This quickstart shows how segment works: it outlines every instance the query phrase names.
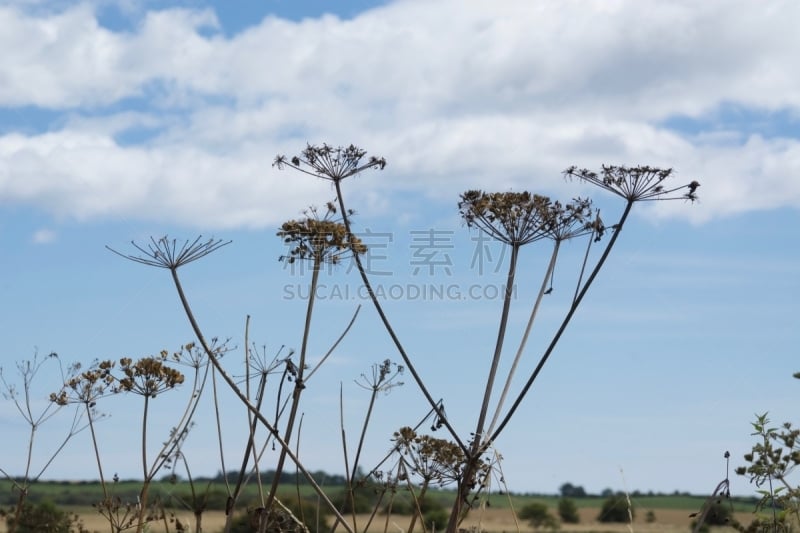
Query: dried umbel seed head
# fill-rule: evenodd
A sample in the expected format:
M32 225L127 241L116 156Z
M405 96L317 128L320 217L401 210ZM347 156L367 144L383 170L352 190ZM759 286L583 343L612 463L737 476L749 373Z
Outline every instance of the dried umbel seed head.
M107 246L106 248L120 256L138 263L171 270L175 270L184 265L202 258L231 242L213 238L203 241L202 236L198 236L194 241L187 240L181 243L165 236L158 239L151 237L149 243L143 246L132 241L132 245L138 250L140 254L123 254Z
M673 175L673 168L663 169L657 167L645 166L628 167L624 166L604 165L599 173L585 169L579 169L573 165L564 171L565 177L578 179L598 186L631 202L638 201L671 200L680 199L694 201L698 198L696 192L700 184L696 181L672 188L665 186L664 182Z
M373 156L364 161L366 151L353 145L334 147L324 144L320 146L309 144L299 155L288 158L284 155L278 155L272 164L279 169L288 166L305 173L336 182L370 168L384 169L386 165L385 159Z
M80 371L80 365L75 365L74 369L76 373L66 380L63 387L59 392L50 394L49 400L59 405L66 405L72 403L82 403L92 406L97 399L103 396L109 391L115 380L111 372L114 366L114 361L106 360L107 361L96 362L88 370Z
M117 379L116 392L130 392L147 397L154 398L160 393L178 386L184 382L184 376L181 372L166 365L163 354L159 356L141 358L135 362L129 358L121 358L119 362L120 371L124 374Z
M520 246L545 237L552 226L551 214L549 210L551 205L549 197L523 192L501 192L489 193L478 190L470 190L461 194L458 206L461 215L468 227L476 227L494 238L511 245Z
M312 207L306 213L308 217L298 220L292 220L285 222L277 233L291 248L288 254L278 258L289 263L293 263L298 260L307 260L320 264L325 263L338 264L343 256L349 253L358 254L365 254L368 247L356 236L348 233L344 224L338 220L332 219L337 210L332 203L328 203L325 217L320 217L316 208Z

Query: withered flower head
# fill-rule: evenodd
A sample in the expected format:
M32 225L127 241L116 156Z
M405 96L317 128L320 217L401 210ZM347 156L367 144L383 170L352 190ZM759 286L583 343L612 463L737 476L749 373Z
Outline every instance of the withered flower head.
M403 427L392 436L397 450L413 468L413 473L442 486L461 479L463 469L466 463L466 457L461 447L451 441L418 434L411 427ZM482 473L487 467L486 463L480 459L477 469Z
M301 152L300 156L295 156L290 159L283 155L277 155L272 165L280 169L287 166L305 173L336 182L372 167L382 170L386 165L386 159L372 156L366 162L362 161L366 155L366 151L351 144L346 147L332 147L326 144L319 146L308 144L305 150Z
M461 194L458 206L460 214L469 228L476 227L494 238L511 245L520 246L545 237L553 226L550 198L526 192L504 192L488 193L478 190L470 190Z
M356 380L356 384L364 389L376 392L381 391L387 393L394 388L405 384L397 379L405 372L404 366L393 363L390 359L386 359L381 363L372 365L370 375L362 373L360 379Z
M548 236L557 241L562 241L590 233L593 231L596 221L593 216L591 199L576 198L565 205L558 201L548 203L545 216L548 221Z
M348 233L344 224L340 221L333 218L336 213L336 206L330 201L326 206L326 214L320 218L317 208L311 207L306 213L306 218L288 221L283 224L277 234L286 243L292 245L288 255L278 258L289 263L293 263L298 260L307 260L320 264L325 263L338 264L343 256L351 252L355 254L365 254L368 247L356 236Z
M74 365L75 374L66 381L62 389L57 393L51 393L49 399L59 405L66 405L72 403L82 403L90 405L107 392L116 379L111 373L115 363L109 360L96 362L87 370L81 372L81 365Z
M124 376L118 378L115 392L130 392L147 397L154 398L160 393L173 388L184 382L184 375L179 371L168 366L164 362L168 354L163 351L159 356L145 357L134 362L131 358L120 358L119 367Z
M696 189L701 185L695 180L687 184L671 188L666 188L663 182L673 174L673 168L663 169L655 167L645 166L628 167L624 166L603 165L600 174L586 169L579 169L573 165L564 171L565 178L576 178L598 186L605 190L622 197L631 202L638 201L670 200L681 199L693 201L697 199Z

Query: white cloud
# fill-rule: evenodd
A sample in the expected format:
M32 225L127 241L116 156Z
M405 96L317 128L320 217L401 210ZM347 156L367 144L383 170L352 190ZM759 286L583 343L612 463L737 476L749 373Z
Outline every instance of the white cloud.
M48 244L54 242L57 237L57 233L52 230L43 228L38 230L33 234L32 241L37 244Z
M800 38L791 25L800 15L800 4L731 2L555 1L488 3L405 0L371 10L349 21L330 16L296 23L271 17L229 39L216 32L220 25L213 11L177 9L147 12L133 32L113 32L100 26L88 3L50 14L0 7L0 46L21 52L0 57L0 105L62 108L69 117L56 129L26 136L10 133L0 137L0 198L31 203L72 217L131 216L170 220L197 226L261 226L293 215L308 202L331 196L323 184L271 170L274 154L298 152L307 142L356 143L390 160L382 178L359 181L362 198L377 198L391 189L405 189L448 200L465 187L542 189L551 194L574 195L574 185L564 185L558 173L568 165L651 164L676 167L681 178L701 180L702 205L691 209L677 201L657 208L662 215L706 218L780 206L800 207L800 181L786 178L800 172L800 141L795 138L767 138L751 133L680 135L658 124L673 115L700 116L730 102L748 108L799 111L800 75L794 65ZM120 143L120 136L137 127L152 132L146 141ZM134 112L124 105L125 99L142 97Z

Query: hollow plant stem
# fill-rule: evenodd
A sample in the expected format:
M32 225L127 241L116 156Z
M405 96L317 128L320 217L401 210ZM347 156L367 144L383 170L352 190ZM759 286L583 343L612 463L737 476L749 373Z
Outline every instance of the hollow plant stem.
M463 506L467 499L472 488L472 480L475 475L484 444L484 427L498 366L501 357L506 331L515 276L520 244L511 242L511 251L503 304L495 347L488 376L486 380L485 390L476 427L469 452L466 456L466 462L462 476L458 484L456 498L454 502L449 521L447 531L452 532L456 531L460 520L463 515Z
M502 391L492 419L487 429L487 433L491 434L496 424L509 391L517 367L525 348L547 286L549 280L551 280L556 263L561 241L560 239L555 239L554 245L549 264L530 315L524 332L507 377L504 387Z
M629 199L614 232L597 263L570 307L561 324L531 375L497 428L488 440L489 443L495 441L513 416L516 411L541 371L544 365L552 353L570 322L585 295L603 266L623 228L634 202Z
M97 463L99 477L103 493L103 500L104 504L108 502L108 493L100 457L96 435L91 410L88 403L84 403L87 415L96 463Z
M147 503L150 481L147 465L147 455L146 451L147 437L147 424L149 401L149 394L144 394L144 405L142 421L142 455L143 483L139 497L138 507L139 514L137 522L137 533L144 531L145 521L147 510Z

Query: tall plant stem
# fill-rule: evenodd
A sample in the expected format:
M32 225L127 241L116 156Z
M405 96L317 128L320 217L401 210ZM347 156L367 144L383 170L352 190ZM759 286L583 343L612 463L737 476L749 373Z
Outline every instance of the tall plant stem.
M301 349L300 353L293 397L286 428L284 435L284 439L287 444L290 442L297 413L299 409L300 397L305 386L304 377L304 370L306 361L308 341L310 333L311 323L315 300L315 295L321 267L322 257L314 257L311 285L305 320ZM272 484L263 508L269 513L278 488L286 457L289 450L288 446L281 449Z
M614 232L605 249L585 283L574 300L561 324L533 372L498 427L490 437L489 442L495 441L512 417L555 348L592 283L600 271L624 226L626 220L632 208L634 202L629 199Z
M104 498L103 502L104 504L108 502L108 494L99 452L93 421L91 410L88 403L85 404L88 420L95 457Z
M466 501L472 488L472 482L475 475L484 443L484 427L498 366L501 357L506 331L515 276L520 244L511 242L511 253L498 334L490 368L486 381L485 390L477 423L469 453L466 454L466 464L461 478L458 483L457 494L451 513L448 525L448 532L455 532L463 512L463 505Z
M144 394L144 405L142 421L142 455L143 483L139 498L139 514L137 522L137 533L141 533L144 529L147 510L147 500L149 491L150 479L147 466L147 456L146 452L147 434L147 424L149 401L149 394Z
M496 424L509 391L517 367L525 348L547 286L548 280L551 280L556 263L561 241L560 239L555 239L554 246L550 261L529 318L506 381L491 422L488 427L487 433L491 434Z
M511 256L504 295L504 299L494 353L486 383L484 395L478 420L475 431L472 447L472 453L477 453L481 446L483 440L484 427L493 388L505 338L511 300L516 271L516 265L520 248L518 244L512 242L511 247Z
M353 254L359 274L371 300L386 330L396 347L407 368L424 396L432 408L437 414L452 437L466 454L468 449L445 416L438 402L434 400L417 371L390 323L379 301L376 296L359 255ZM342 219L348 236L353 235L349 218L344 202L341 187L340 180L333 180L339 205L342 215Z
M355 479L365 438L367 430L378 392L378 387L373 387L368 408L361 431L358 445L352 467L351 479Z
M206 341L183 290L181 282L176 269L170 269L175 287L187 318L198 340L215 368L220 374L231 390L237 397L264 426L282 448L287 450L288 457L292 460L322 501L343 524L349 533L355 533L351 527L346 523L336 507L330 500L311 474L302 464L299 458L289 449L289 445L282 439L279 432L250 401L239 388L233 378L226 372Z

